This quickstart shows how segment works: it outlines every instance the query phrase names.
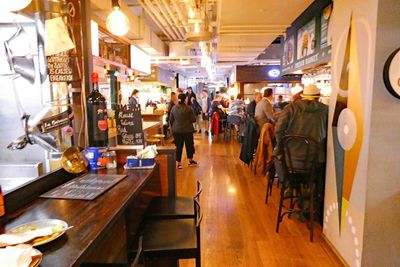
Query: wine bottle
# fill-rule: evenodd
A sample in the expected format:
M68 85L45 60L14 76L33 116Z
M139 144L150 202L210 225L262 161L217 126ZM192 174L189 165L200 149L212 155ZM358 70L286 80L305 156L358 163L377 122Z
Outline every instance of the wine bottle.
M108 144L108 134L107 111L107 106L106 101L103 95L99 92L98 87L98 74L94 72L92 75L92 92L89 94L87 102L87 109L89 141L89 146L94 147L106 147Z
M1 187L0 185L0 234L6 233L5 232L5 205L4 198Z

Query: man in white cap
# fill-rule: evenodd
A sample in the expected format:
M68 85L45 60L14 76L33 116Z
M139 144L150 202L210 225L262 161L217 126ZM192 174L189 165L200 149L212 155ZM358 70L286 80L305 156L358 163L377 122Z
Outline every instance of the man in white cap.
M279 160L281 157L281 142L284 136L289 134L302 135L316 141L319 145L318 158L320 177L317 182L317 199L316 208L318 216L321 216L321 209L323 198L324 181L323 177L325 161L326 140L327 132L328 106L320 102L319 103L320 91L315 85L307 85L304 89L300 99L286 106L280 116L276 124L275 131L276 145L273 154L278 160L275 160L275 165L280 181L283 181L283 174ZM299 144L295 146L291 145L291 157L295 165L297 159L300 163L305 156L306 152L303 145Z
M295 134L307 136L312 139L318 142L322 142L326 140L327 126L328 106L320 102L319 103L320 91L315 85L307 85L304 89L300 100L293 102L285 107L280 116L276 124L275 130L275 134L277 145L275 146L274 155L278 155L280 142L285 135L290 134ZM324 160L324 153L321 153L319 160Z

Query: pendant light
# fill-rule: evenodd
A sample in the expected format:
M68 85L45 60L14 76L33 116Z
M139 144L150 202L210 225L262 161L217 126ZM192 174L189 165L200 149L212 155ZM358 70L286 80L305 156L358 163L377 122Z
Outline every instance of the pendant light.
M108 16L106 22L107 29L113 34L117 36L121 36L125 35L128 31L130 26L130 23L128 17L122 12L120 8L119 1L117 0L112 0L112 6L113 10Z
M8 0L6 1L2 1L2 7L7 11L11 12L20 10L28 6L32 1L33 0Z

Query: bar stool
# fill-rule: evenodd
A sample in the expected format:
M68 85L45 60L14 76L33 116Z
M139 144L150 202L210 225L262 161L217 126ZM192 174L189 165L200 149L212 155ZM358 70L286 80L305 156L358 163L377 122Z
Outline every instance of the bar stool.
M192 197L177 197L179 196L171 197L154 197L151 201L146 211L145 216L146 219L170 219L195 218L195 209L193 200L200 201L200 195L202 191L202 186L199 180L197 180L197 189L196 194Z
M308 215L307 221L310 232L310 241L313 242L314 214L314 201L315 181L317 165L318 148L318 144L314 141L306 136L298 135L286 135L282 141L282 157L283 181L280 195L280 199L277 222L276 231L278 234L280 224L283 218L287 214L289 218L294 213L302 215ZM304 152L302 159L293 159L293 150L299 151L300 150ZM290 200L289 205L284 204L284 200ZM304 206L307 201L309 203L309 207Z
M201 267L200 238L200 224L202 220L202 215L199 203L197 199L193 200L195 218L183 219L163 219L147 220L145 223L141 232L141 236L143 236L143 251L142 253L145 265L150 261L154 260L171 259L175 261L181 259L196 258L196 267Z
M159 143L160 141L160 139L158 138L146 138L145 141L146 141L146 145L155 145Z

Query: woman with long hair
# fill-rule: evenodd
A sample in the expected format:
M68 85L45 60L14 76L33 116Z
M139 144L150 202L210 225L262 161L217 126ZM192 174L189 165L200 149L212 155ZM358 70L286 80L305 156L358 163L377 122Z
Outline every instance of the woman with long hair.
M194 145L193 136L194 130L193 123L196 122L196 118L191 107L185 104L186 95L182 94L178 95L178 96L178 105L173 106L170 113L170 122L172 129L174 138L174 142L176 146L176 154L177 168L182 170L182 163L181 165L183 146L185 145L186 148L187 158L189 161L188 166L196 166L197 162L193 160L193 156L195 152Z

